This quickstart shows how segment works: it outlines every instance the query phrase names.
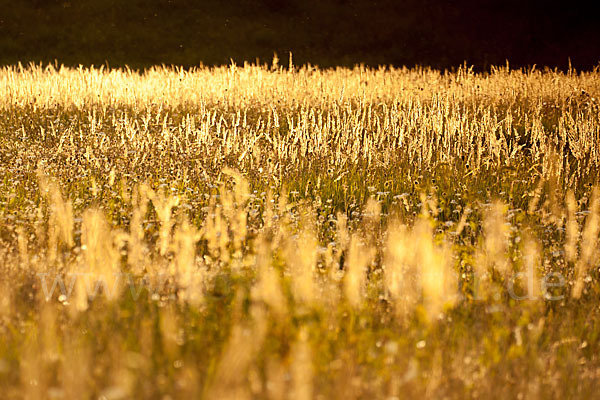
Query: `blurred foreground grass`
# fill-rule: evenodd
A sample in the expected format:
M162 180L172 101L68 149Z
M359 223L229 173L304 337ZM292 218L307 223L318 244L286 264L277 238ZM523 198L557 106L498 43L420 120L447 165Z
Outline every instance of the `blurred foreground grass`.
M126 70L38 67L0 69L0 398L405 398L593 398L600 379L599 261L600 198L596 188L600 162L599 73L586 73L495 69L479 75L463 68L452 74L426 69L348 69L280 68L275 59L272 66L235 66L185 70L154 68L141 74Z

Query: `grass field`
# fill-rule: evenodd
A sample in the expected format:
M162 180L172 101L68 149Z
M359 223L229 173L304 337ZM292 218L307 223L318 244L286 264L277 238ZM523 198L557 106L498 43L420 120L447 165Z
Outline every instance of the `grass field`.
M383 398L593 398L600 383L600 191L600 72L511 70L506 66L477 75L464 66L451 73L425 69L347 69L283 68L274 63L188 70L156 68L145 71L41 67L4 67L0 73L0 399L253 398Z

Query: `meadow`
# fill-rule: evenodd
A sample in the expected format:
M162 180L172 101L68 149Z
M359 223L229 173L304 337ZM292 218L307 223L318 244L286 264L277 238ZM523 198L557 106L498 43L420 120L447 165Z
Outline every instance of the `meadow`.
M465 65L449 72L423 68L345 68L281 67L275 57L271 65L235 65L186 69L164 66L143 70L24 65L0 68L0 399L151 399L508 398L593 398L600 383L600 190L600 71L514 70L507 65L476 74Z

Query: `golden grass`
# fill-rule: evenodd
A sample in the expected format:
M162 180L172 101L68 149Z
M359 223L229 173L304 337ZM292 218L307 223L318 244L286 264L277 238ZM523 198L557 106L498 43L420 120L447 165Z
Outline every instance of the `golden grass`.
M1 398L369 398L592 397L600 380L599 265L600 195L596 188L600 163L600 79L597 71L584 73L495 68L481 75L463 67L453 72L418 69L363 68L327 70L309 67L285 69L274 67L248 65L193 70L157 68L145 71L24 67L0 69L0 387Z

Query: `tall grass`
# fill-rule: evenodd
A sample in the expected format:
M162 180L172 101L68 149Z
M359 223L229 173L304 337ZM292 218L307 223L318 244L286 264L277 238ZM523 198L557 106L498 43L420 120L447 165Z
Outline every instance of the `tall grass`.
M599 73L511 70L504 66L479 75L463 67L449 73L426 69L318 69L310 66L281 68L276 63L186 70L159 67L144 71L40 67L6 67L0 70L0 388L1 398L368 398L593 397L600 378L598 322L600 199L597 189L600 162Z

